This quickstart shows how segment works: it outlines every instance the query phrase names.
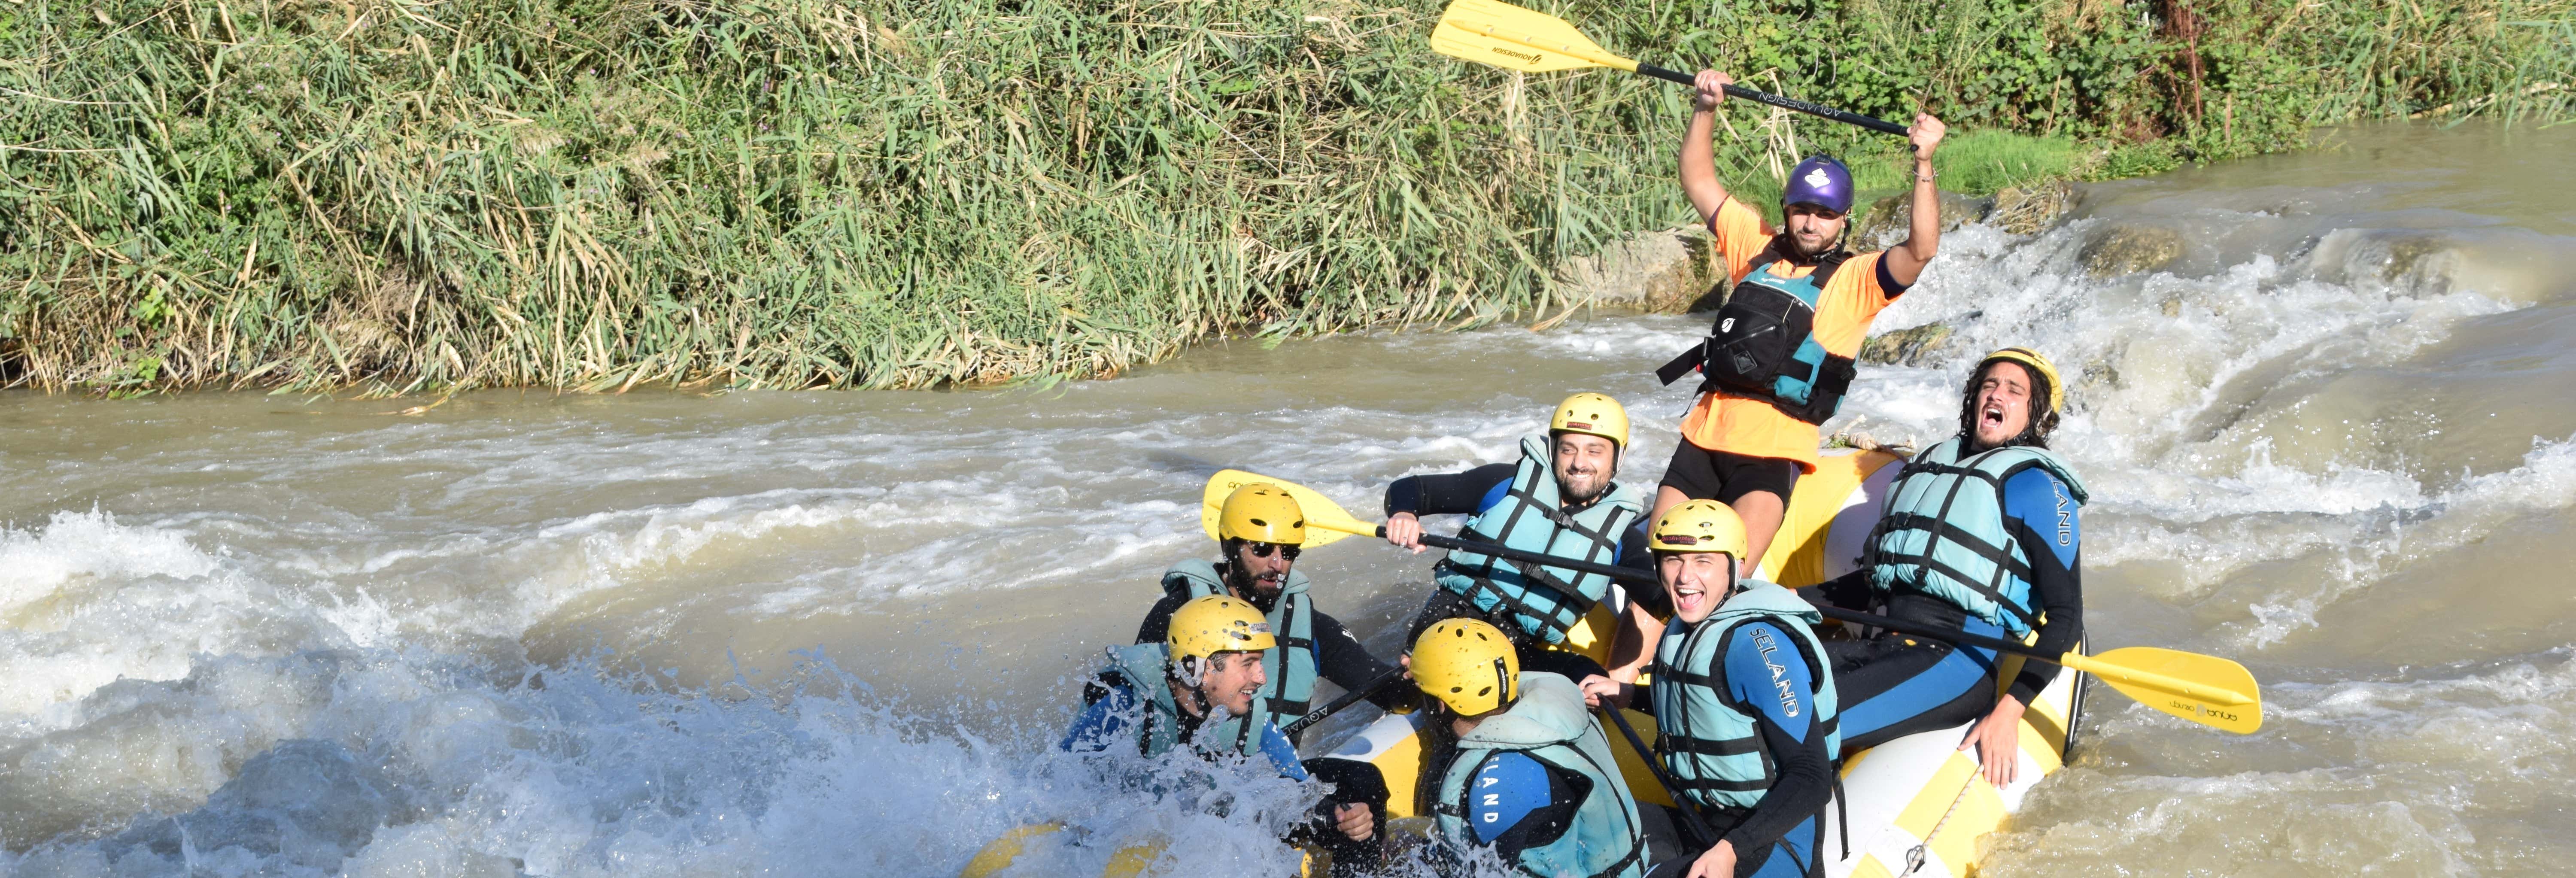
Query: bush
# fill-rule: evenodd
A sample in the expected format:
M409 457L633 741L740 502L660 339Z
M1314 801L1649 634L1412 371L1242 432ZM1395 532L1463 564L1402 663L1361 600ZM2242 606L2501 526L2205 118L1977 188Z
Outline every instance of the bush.
M881 388L1109 374L1217 333L1318 333L1385 325L1463 326L1561 311L1547 269L1625 232L1690 221L1670 167L1688 95L1609 70L1524 77L1435 56L1423 47L1436 5L1360 6L1334 1L921 0L902 4L775 0L266 0L262 3L25 0L0 15L0 383L119 392L220 384L400 390L505 385L616 389L642 382ZM1894 119L1929 105L1963 132L1947 182L1986 186L2061 167L2148 171L2177 161L2298 146L2309 125L2422 111L2563 115L2567 92L2528 89L2566 79L2569 0L2220 0L1819 3L1695 9L1579 3L1557 8L1611 48L1677 67L1725 66L1756 85ZM1750 194L1814 148L1846 153L1869 176L1899 174L1896 139L1736 103L1720 161Z

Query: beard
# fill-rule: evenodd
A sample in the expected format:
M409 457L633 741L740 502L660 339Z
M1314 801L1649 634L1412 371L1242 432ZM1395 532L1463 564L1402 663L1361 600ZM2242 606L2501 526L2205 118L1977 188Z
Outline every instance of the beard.
M1224 579L1229 590L1266 614L1275 608L1280 591L1265 592L1258 587L1259 582L1240 561L1230 559L1224 570ZM1281 583L1281 592L1284 591L1284 575Z

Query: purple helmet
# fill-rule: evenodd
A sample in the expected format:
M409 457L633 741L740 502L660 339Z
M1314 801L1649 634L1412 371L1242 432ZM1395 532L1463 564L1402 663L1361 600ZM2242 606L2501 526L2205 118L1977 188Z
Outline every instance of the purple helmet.
M1838 214L1849 213L1855 199L1855 189L1851 172L1842 162L1830 156L1819 154L1804 159L1790 172L1783 195L1782 205L1808 204L1829 209Z

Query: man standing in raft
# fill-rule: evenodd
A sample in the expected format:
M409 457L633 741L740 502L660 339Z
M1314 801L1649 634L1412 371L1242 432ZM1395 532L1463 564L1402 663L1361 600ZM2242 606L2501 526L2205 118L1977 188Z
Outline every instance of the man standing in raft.
M1571 680L1553 673L1520 670L1517 651L1502 630L1477 619L1445 619L1430 626L1412 646L1410 670L1436 722L1447 721L1449 734L1433 736L1442 743L1425 759L1439 783L1432 810L1447 851L1456 856L1478 847L1491 847L1501 860L1531 875L1636 878L1645 874L1643 834L1636 805L1601 730L1586 710L1584 693Z
M1959 435L1932 446L1908 461L1891 489L1882 519L1869 538L1862 570L1818 588L1820 597L1844 606L1862 607L1875 593L1893 618L2019 641L2036 631L2035 648L2052 655L2076 649L2083 636L2078 510L2088 493L2065 462L2045 447L2064 403L2064 384L2049 359L2017 346L1989 353L1971 373L1962 404ZM1996 698L1996 655L1987 649L1956 647L1888 632L1872 640L1831 643L1845 703L1843 729L1846 745L1856 751L1908 734L1980 720L1960 749L1977 748L1988 781L2002 787L2016 776L2021 715L2058 669L2035 662L2025 665L2004 697Z
M1855 374L1854 362L1873 318L1912 285L1936 253L1940 228L1932 157L1946 130L1940 119L1918 114L1909 136L1914 150L1914 180L1907 240L1885 251L1854 255L1842 249L1856 192L1850 170L1832 156L1809 156L1791 171L1782 197L1786 229L1772 230L1757 209L1732 197L1717 177L1711 144L1714 115L1732 78L1716 71L1700 72L1694 113L1678 157L1682 187L1713 233L1734 286L1707 339L1657 372L1667 385L1697 369L1702 374L1699 399L1680 425L1682 436L1653 501L1654 518L1687 499L1711 499L1734 508L1746 525L1748 571L1762 559L1780 525L1796 479L1815 468L1820 424L1833 415ZM1657 623L1640 609L1631 612L1636 640L1616 658L1619 680L1633 680Z
M1704 878L1811 875L1840 750L1836 684L1812 626L1823 618L1811 605L1777 584L1737 576L1749 550L1744 525L1730 508L1714 501L1694 500L1678 504L1655 523L1650 542L1673 617L1658 643L1648 695L1661 735L1655 746L1684 808L1695 808L1720 836L1696 856L1659 867L1656 874ZM1626 702L1639 688L1600 677L1583 681L1588 700Z
M1225 595L1247 602L1263 612L1281 647L1264 657L1267 681L1249 712L1228 720L1219 733L1247 741L1263 726L1291 724L1308 712L1318 676L1355 691L1385 677L1394 668L1373 658L1339 621L1314 608L1309 579L1292 567L1306 538L1305 515L1293 497L1281 486L1252 482L1230 493L1221 508L1218 532L1222 562L1192 559L1173 564L1162 577L1165 594L1148 612L1135 637L1138 644L1164 641L1171 615L1186 602L1209 595ZM1384 708L1397 709L1412 702L1408 694L1393 686L1371 700Z
M1250 714L1267 681L1266 656L1278 643L1258 609L1236 598L1212 595L1192 599L1168 615L1166 640L1109 649L1109 663L1084 685L1085 706L1058 748L1078 753L1106 751L1123 735L1134 734L1141 754L1154 758L1186 745L1203 755L1236 755L1268 760L1281 775L1299 780L1310 779L1310 768L1333 770L1334 793L1316 808L1316 817L1292 830L1291 840L1310 839L1334 855L1336 874L1375 865L1381 858L1380 829L1389 793L1373 765L1347 760L1316 760L1301 765L1294 746L1276 726L1261 721L1250 735L1207 735L1206 724L1214 717L1231 723Z
M1523 436L1516 464L1491 464L1458 474L1410 476L1392 482L1385 493L1386 539L1395 546L1421 550L1421 514L1472 514L1459 537L1605 565L1634 553L1632 527L1644 510L1638 491L1613 480L1631 432L1627 414L1617 401L1599 393L1577 393L1565 399L1553 413L1547 435ZM1612 583L1607 577L1454 549L1433 568L1437 588L1407 632L1415 640L1433 623L1452 618L1482 619L1502 630L1518 650L1521 666L1566 673L1571 680L1597 673L1597 664L1572 653L1541 651L1561 642L1594 605L1605 598Z

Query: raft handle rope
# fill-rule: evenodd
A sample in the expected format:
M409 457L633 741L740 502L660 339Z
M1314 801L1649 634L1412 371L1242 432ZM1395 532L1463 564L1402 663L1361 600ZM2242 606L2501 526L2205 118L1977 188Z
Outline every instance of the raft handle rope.
M1978 778L1978 772L1972 771L1964 781L1958 793L1940 819L1918 844L1909 850L1906 856L1907 867L1903 875L1913 875L1926 864L1929 845L1937 838ZM1981 751L1979 765L1982 769L1983 755Z

